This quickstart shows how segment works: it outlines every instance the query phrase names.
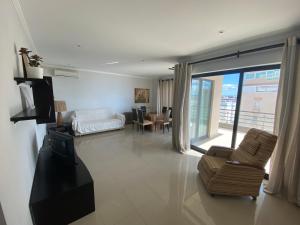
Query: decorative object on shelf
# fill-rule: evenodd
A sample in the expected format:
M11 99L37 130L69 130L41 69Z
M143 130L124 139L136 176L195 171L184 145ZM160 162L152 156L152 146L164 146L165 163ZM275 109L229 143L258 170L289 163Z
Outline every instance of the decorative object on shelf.
M22 62L23 70L24 77L26 80L27 76L27 72L26 65L29 65L29 53L32 51L30 51L26 48L22 47L19 51L20 54L22 58Z
M68 110L67 109L65 101L56 101L54 102L55 108L55 112L57 112L57 118L56 123L57 121L57 127L59 127L63 125L63 120L62 113L60 112L64 112Z
M40 63L43 62L41 57L35 54L36 55L34 55L30 57L29 66L27 68L28 76L32 78L42 79L43 77L43 75L44 69L40 67Z
M150 95L150 89L136 88L135 89L135 103L149 103Z
M34 105L33 94L31 86L25 83L21 83L19 86L21 95L22 105L24 110L29 109L34 109L35 107Z
M25 79L30 78L39 79L43 79L43 72L44 72L43 68L40 67L40 63L43 62L41 57L35 54L31 56L29 56L30 51L26 48L24 48L22 47L19 51L22 58L23 69L24 77Z

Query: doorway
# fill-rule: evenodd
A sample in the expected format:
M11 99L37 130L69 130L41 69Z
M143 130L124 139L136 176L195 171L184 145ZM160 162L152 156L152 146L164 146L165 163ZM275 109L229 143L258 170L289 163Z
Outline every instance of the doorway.
M227 71L199 74L192 76L190 122L191 144L191 148L197 151L204 153L213 145L219 145L227 147L236 148L243 139L247 131L252 128L263 129L273 134L273 128L275 116L275 110L280 72L280 65L270 65L266 66L252 67Z

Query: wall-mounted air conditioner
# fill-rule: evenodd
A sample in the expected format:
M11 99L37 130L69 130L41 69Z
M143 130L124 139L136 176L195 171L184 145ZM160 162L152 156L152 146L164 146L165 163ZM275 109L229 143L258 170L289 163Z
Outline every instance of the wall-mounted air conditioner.
M79 78L79 76L78 71L74 70L60 69L55 69L54 72L54 76L62 77L75 78Z

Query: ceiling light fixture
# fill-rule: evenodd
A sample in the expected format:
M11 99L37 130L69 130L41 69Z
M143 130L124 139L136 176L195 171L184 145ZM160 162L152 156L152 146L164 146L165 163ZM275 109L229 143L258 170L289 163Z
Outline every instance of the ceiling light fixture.
M225 31L223 30L219 30L218 33L220 34L224 34Z
M118 64L120 62L116 61L111 61L113 62L108 62L105 64L109 65Z

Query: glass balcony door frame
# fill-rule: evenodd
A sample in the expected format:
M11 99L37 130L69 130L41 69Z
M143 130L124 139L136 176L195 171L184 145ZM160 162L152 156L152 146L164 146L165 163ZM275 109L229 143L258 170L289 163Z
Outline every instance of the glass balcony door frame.
M199 132L200 120L201 120L200 115L200 107L198 107L197 111L195 131L196 137L194 138L194 142L195 140L199 140L207 138L209 128L209 122L211 117L210 113L211 114L212 91L214 87L214 81L212 80L207 79L200 77L202 78L194 78L199 80L199 87L198 94L197 105L202 105L202 101L203 101L202 97L203 89L203 83L205 82L209 82L210 84L209 97L209 101L208 105L209 109L207 121L206 128L206 134L201 136L199 136Z
M231 142L231 148L235 148L236 146L236 142L238 127L239 118L241 102L244 77L244 73L248 72L252 72L261 70L265 70L280 69L280 64L273 64L271 65L257 66L241 68L237 69L220 71L204 73L192 75L192 79L209 77L212 76L225 76L231 74L238 73L240 74L238 86L237 97L235 112L234 117L233 130ZM204 154L208 151L194 145L190 145L191 149L198 151Z

